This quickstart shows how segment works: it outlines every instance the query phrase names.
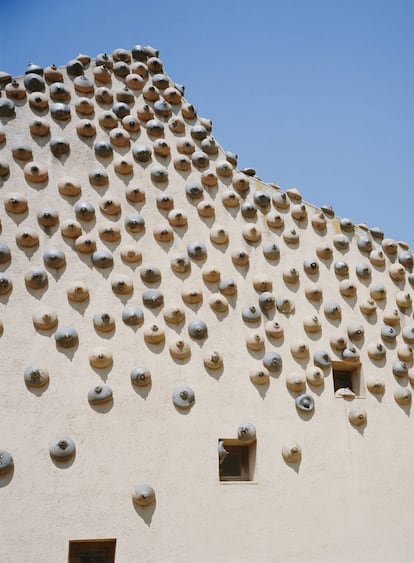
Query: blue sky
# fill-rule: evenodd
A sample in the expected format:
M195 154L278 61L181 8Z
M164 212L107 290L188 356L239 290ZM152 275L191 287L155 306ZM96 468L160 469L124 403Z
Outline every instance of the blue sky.
M52 63L63 66L80 52L93 56L120 47L129 49L136 44L149 44L159 49L166 71L173 80L186 85L186 98L195 105L199 115L213 119L213 133L223 148L238 153L240 167L254 167L262 180L274 182L284 188L297 187L305 200L318 205L331 204L337 214L374 227L380 226L387 237L406 241L414 248L413 208L414 200L414 109L414 0L281 0L181 2L166 1L144 2L125 0L121 2L73 0L67 3L45 0L41 2L3 0L1 9L0 68L16 76L22 75L29 61L46 66Z

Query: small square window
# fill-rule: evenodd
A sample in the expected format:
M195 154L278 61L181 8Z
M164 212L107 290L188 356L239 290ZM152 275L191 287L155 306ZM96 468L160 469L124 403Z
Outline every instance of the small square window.
M115 553L116 539L110 539L100 540L69 540L69 552L68 563L115 563Z
M226 454L219 457L219 475L220 481L253 481L255 450L255 443L244 444L237 440L224 439L219 441L219 446L221 442L221 451L225 450Z
M357 396L361 395L360 364L355 366L344 362L332 362L332 370L334 390L336 396L347 396L352 395Z

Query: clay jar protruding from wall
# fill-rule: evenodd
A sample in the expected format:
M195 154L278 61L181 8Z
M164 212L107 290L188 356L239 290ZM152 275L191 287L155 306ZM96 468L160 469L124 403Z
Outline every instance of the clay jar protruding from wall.
M185 320L185 313L182 307L177 305L172 305L165 308L163 314L166 322L172 324L179 324Z
M89 297L89 289L85 282L81 281L74 281L69 284L67 288L67 295L69 300L76 302L82 302L86 301Z
M256 332L249 334L246 338L246 345L248 349L255 351L262 350L264 347L265 342L263 337L260 333Z
M256 430L255 426L251 423L246 422L248 423L244 423L240 424L237 430L237 438L241 441L247 443L251 443L255 441L256 439Z
M132 500L134 504L143 507L151 505L155 502L155 491L150 485L146 484L140 484L135 486L132 492Z
M70 438L66 436L59 436L50 443L49 450L51 457L58 461L67 461L75 455L76 450L74 441Z
M206 354L203 359L204 364L206 368L214 370L220 369L223 365L223 359L220 353L216 351L214 351Z
M100 332L107 333L113 331L115 327L115 319L110 313L106 312L99 312L94 315L93 319L93 323L96 330Z
M141 387L145 387L151 383L151 373L147 368L143 367L137 367L132 370L130 374L131 382L134 386Z
M13 469L14 465L13 459L10 453L4 449L0 449L0 475L2 476L4 475Z
M367 422L367 414L365 410L359 407L354 407L349 410L348 418L350 422L353 426L359 427L365 425Z
M406 387L402 387L404 388L399 388L395 389L394 394L394 398L397 403L404 406L410 404L412 399L412 393L410 389Z
M57 346L63 349L68 349L75 348L78 344L79 340L77 331L72 327L64 326L57 329L55 333L55 339Z
M224 313L228 311L229 305L227 299L222 295L218 293L216 293L211 295L208 302L212 310L218 313Z
M268 352L264 355L263 360L263 366L271 372L277 373L275 372L280 372L282 368L282 358L279 353L275 352Z
M45 385L49 382L49 375L48 370L37 365L32 365L27 367L24 371L24 378L25 384L29 387L41 387Z
M7 198L4 202L4 204L6 211L16 214L21 214L26 212L28 208L28 202L26 197L22 194L17 192L12 192L14 193L9 193Z
M195 320L190 322L188 326L188 330L190 337L196 340L202 340L206 338L207 338L208 334L207 326L205 322L201 320Z
M107 385L97 385L91 389L88 393L88 400L90 404L95 405L99 405L107 403L113 399L113 393L111 387Z
M169 351L172 357L176 359L182 360L188 358L191 354L191 348L189 344L182 339L179 338L170 343L169 347Z
M306 379L309 384L315 386L319 386L323 384L325 375L321 368L316 366L309 366L306 370Z
M32 268L24 275L25 283L26 287L33 289L41 289L46 287L48 283L48 279L47 272L40 268Z
M314 409L314 400L312 396L308 394L305 393L300 395L295 398L295 405L298 410L302 412L309 413L313 411Z
M301 457L301 449L299 445L295 442L289 442L282 447L282 456L286 463L296 463L300 461Z
M58 323L58 318L57 314L55 310L49 307L44 306L36 310L33 314L32 318L34 326L38 329L44 331L49 330L55 327Z
M368 355L371 359L376 361L380 361L384 359L386 355L386 350L382 343L372 343L368 345L367 350Z
M296 373L291 373L286 376L286 385L289 390L295 392L301 392L305 390L306 386L306 378L304 374L299 372L294 372Z
M66 264L66 258L64 253L62 250L55 248L51 248L46 250L43 254L43 258L45 266L50 269L57 270L64 267Z
M194 404L195 400L195 396L194 392L191 388L186 386L181 386L183 387L178 387L174 390L172 399L175 406L179 409L183 410L187 410L191 408Z
M139 307L132 305L127 305L123 310L122 315L122 319L124 323L128 326L139 326L143 323L144 317L143 311Z
M16 234L16 241L17 245L21 248L31 248L39 244L39 235L34 229L26 228L24 229L17 229Z
M150 344L159 344L163 342L165 338L165 334L163 328L159 324L153 323L154 324L147 325L144 329L143 333L145 341Z
M284 334L284 332L283 328L278 321L274 320L270 321L268 321L265 325L265 330L266 336L270 339L272 339L276 340L282 338Z
M259 385L264 385L269 383L269 373L267 369L263 368L255 368L250 370L249 375L250 379L254 384Z
M102 347L98 347L93 349L89 355L89 362L92 367L99 369L104 369L112 365L113 361L112 353L109 349Z
M3 295L8 293L12 290L13 286L12 282L9 276L3 273L0 273L0 294Z
M215 265L213 264L207 264L202 267L201 273L202 273L203 280L209 283L216 283L220 282L221 276L221 272L219 268Z
M292 343L290 348L292 356L297 359L303 359L309 356L309 348L305 341L299 340L297 340Z
M74 197L78 196L81 192L81 185L78 179L70 176L63 176L58 182L58 189L60 194L69 197Z

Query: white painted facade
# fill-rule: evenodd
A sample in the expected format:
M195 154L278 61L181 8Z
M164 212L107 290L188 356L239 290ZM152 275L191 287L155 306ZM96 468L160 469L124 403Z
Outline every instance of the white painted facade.
M143 119L125 147L114 146L110 158L99 158L93 149L95 141L108 140L111 129L100 126L100 116L113 107L95 99L97 88L108 87L114 96L124 88L124 79L112 72L106 85L94 79L94 59L83 70L92 85L90 94L76 91L74 77L62 69L71 117L64 121L52 117L51 81L45 80L46 109L38 110L29 103L30 92L15 102L13 116L4 116L12 87L3 87L0 99L1 243L8 246L12 258L0 264L1 273L12 282L11 290L0 295L2 394L0 400L0 448L13 456L13 469L0 473L0 560L4 563L58 563L67 561L69 540L116 538L116 562L196 563L391 562L411 562L414 557L411 523L414 489L412 485L413 435L409 393L406 404L397 403L394 392L411 389L412 276L412 255L404 243L393 242L362 226L353 226L304 202L297 190L287 190L286 208L281 209L280 190L235 169L220 146L203 168L190 161L190 171L176 170L177 144L186 136L199 151L202 141L192 138L191 127L201 122L182 116L183 101L171 106L171 116L155 115L164 125L163 137L151 136ZM334 362L343 362L342 353L332 348L332 338L339 335L358 352L352 366L360 366L360 393L347 399L335 396L331 366L325 369L322 386L307 382L315 353L326 351ZM253 481L219 482L218 439L236 439L240 423L253 423L257 434ZM77 222L99 250L108 249L113 255L113 268L99 268L60 231L67 221ZM220 294L219 283L205 281L206 269L214 265L222 281L231 278L238 285L224 313L211 308L211 295ZM262 312L255 283L260 274L275 298L289 298L295 310L287 315L275 308ZM280 354L284 366L262 386L251 382L250 370L263 370L263 356L271 351ZM188 273L174 273L170 262L196 242L206 245L206 259L191 260ZM75 442L76 455L63 463L51 458L50 443L61 435ZM135 506L130 495L138 483L149 483L155 490L156 502L145 507ZM24 371L33 364L49 371L49 383L38 389L24 383ZM168 210L159 209L159 195L171 196L174 208L188 217L186 227L169 225ZM175 407L171 397L178 386L189 386L195 393L195 404L185 412ZM241 206L245 201L253 203L256 192L267 193L271 203L252 218L242 217ZM78 345L64 350L56 345L55 333L66 325L78 331ZM104 383L112 388L113 400L99 406L89 405L87 392ZM26 287L24 275L33 268L45 269L49 283L40 291ZM122 312L128 304L143 310L144 324L132 328L122 321ZM142 388L131 385L130 371L143 366L151 372L151 384ZM90 366L90 356L99 348L113 355L113 363L103 370ZM58 269L44 265L44 253L52 248L64 251L66 264ZM164 304L152 310L143 304L143 292L153 287L162 291ZM81 303L68 299L67 290L75 281L88 286L89 298ZM103 333L93 327L96 313L109 313L115 320L115 330ZM47 180L38 183L28 180L24 171L30 161L46 168ZM75 197L63 196L57 185L67 176L80 183L81 193ZM200 340L189 337L188 326L194 319L206 322L209 336ZM301 447L301 462L286 463L281 448L293 441ZM37 329L32 322L48 308L58 324L50 330ZM134 213L143 216L146 228L138 234L127 231L125 217ZM76 217L75 204L88 201L95 208L95 218L87 222ZM181 339L191 347L190 357L180 361L172 357L169 348ZM132 292L118 296L110 284L121 274L133 283ZM166 335L160 344L148 344L143 337L147 327L155 324ZM295 398L304 391L314 399L314 410L304 414L295 406ZM186 319L177 325L166 321L163 314L172 305L183 310ZM28 210L17 214L6 209L15 193L28 201ZM58 224L45 229L36 216L50 209L58 212ZM50 137L31 134L30 125L38 118L50 124ZM385 290L385 299L373 298L371 315L360 310L379 283ZM50 145L59 136L69 143L70 153L54 157ZM96 126L96 136L80 138L76 129L84 118ZM144 164L133 157L133 147L139 143L151 149L151 159ZM149 266L160 268L161 282L145 283L140 274ZM120 229L120 240L111 243L100 238L107 223ZM274 339L266 335L265 324L272 320L280 322L284 336ZM215 352L223 357L223 369L207 369L203 358ZM249 324L241 318L244 306L260 310L259 322ZM132 90L131 117L146 102L141 90ZM107 186L91 185L89 174L99 169L107 172ZM293 373L305 380L306 389L295 393L286 386ZM125 193L133 185L145 190L144 200L133 204ZM82 116L75 108L81 96L88 97L94 113ZM39 236L39 244L25 249L20 236L32 230ZM247 266L234 265L231 254L241 248L250 256ZM191 180L200 184L203 193L197 200L187 196L186 187ZM340 305L341 317L330 320L323 310L331 301ZM366 413L366 421L357 428L348 416L357 407ZM162 165L168 173L168 182L153 181L150 171ZM168 143L171 154L163 158L153 151L160 137ZM267 242L278 245L280 258L266 259L263 250ZM121 158L132 164L132 174L119 174L113 165ZM257 333L263 340L263 349L249 350L245 341ZM354 283L356 294L348 298L339 292L344 279ZM171 229L173 239L165 244L153 237L156 230ZM198 205L205 200L216 210L213 217L201 217ZM317 315L321 331L304 330L304 320ZM143 259L132 263L122 258L130 244ZM382 360L373 360L367 352L380 343L386 353ZM196 289L203 295L200 303L186 303L182 297ZM405 361L408 372L397 378L392 372L396 361ZM201 182L207 168L218 178L216 187ZM381 330L395 320L396 335L384 340ZM170 117L182 119L185 133L174 134ZM319 266L316 274L304 271L304 261L310 257ZM366 263L372 272L365 278L357 276L356 265ZM291 350L304 343L309 353L295 360ZM350 272L342 277L334 271L339 260L347 263ZM238 192L233 183L242 178L251 185L246 193ZM320 301L308 298L312 283L323 291ZM122 206L116 215L107 215L108 199ZM383 266L371 249L364 250L365 238L383 255ZM296 284L284 281L291 267L300 274ZM210 239L215 228L229 243L217 244ZM246 228L256 227L257 242L246 241ZM127 63L132 75L145 68L132 60ZM225 195L233 192L239 204L230 208ZM281 228L269 228L276 214L284 220ZM296 244L286 241L292 228L300 238ZM349 336L355 323L363 329L363 335ZM151 85L157 72L150 72L142 86ZM374 379L385 386L379 395L372 386ZM16 149L28 146L28 161ZM321 258L324 246L331 249L331 257ZM294 213L306 213L303 220L295 220Z

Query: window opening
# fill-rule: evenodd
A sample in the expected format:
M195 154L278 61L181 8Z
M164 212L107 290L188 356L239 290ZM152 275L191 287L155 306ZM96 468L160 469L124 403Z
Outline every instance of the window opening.
M116 539L108 539L106 540L69 540L69 554L68 563L115 563L115 553Z
M252 481L254 471L255 443L244 444L237 440L225 440L219 440L219 477L220 481Z
M332 362L332 369L333 381L335 396L340 397L349 397L361 395L360 366L360 364L356 365L349 365L343 362Z

